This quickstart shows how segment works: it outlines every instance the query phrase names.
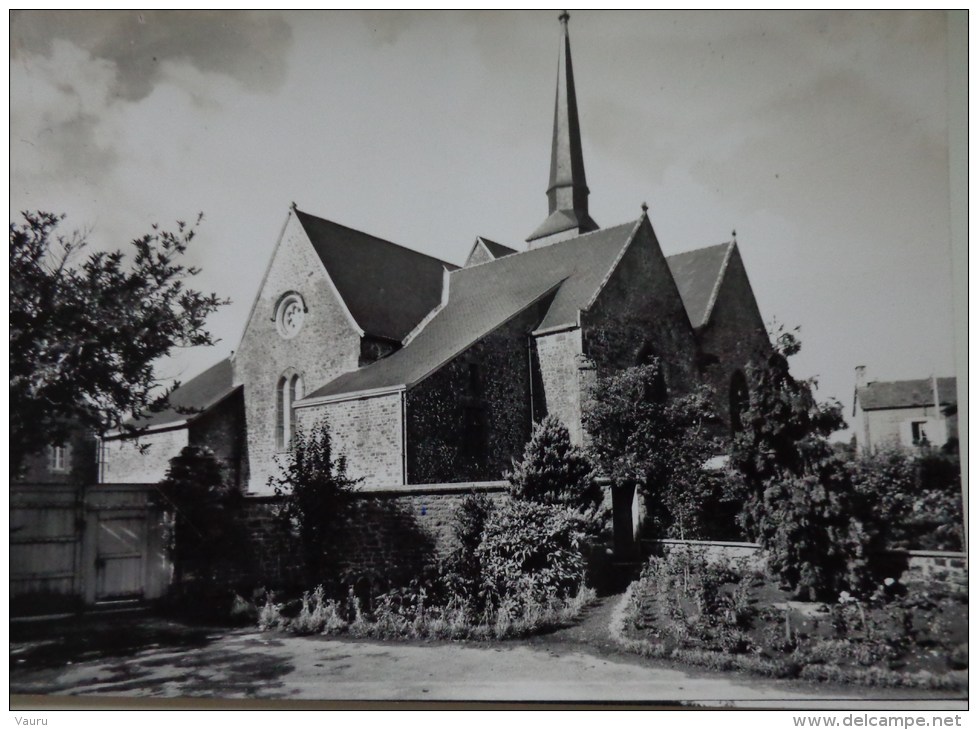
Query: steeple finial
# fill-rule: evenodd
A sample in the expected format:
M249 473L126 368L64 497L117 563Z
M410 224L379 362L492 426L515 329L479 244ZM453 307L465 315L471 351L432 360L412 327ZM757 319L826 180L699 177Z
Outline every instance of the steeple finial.
M549 216L527 240L532 242L544 238L553 243L552 235L563 234L562 238L595 230L599 227L590 217L588 211L588 189L585 175L568 28L569 14L564 10L559 17L561 28L554 116L549 185L547 191Z

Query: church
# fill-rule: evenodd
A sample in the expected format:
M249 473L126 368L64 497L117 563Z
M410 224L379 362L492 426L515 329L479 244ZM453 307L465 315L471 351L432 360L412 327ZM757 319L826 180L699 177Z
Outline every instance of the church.
M665 257L643 203L633 220L602 228L590 215L566 12L560 16L560 44L546 215L520 248L476 236L461 268L291 206L234 354L185 383L171 396L171 409L143 420L138 438L112 433L101 439L99 469L102 483L159 482L171 459L186 445L207 445L228 467L229 477L249 495L270 495L269 477L279 474L275 456L287 452L293 432L327 421L336 451L345 455L350 475L373 487L397 488L401 486L499 480L523 450L535 423L549 413L563 421L578 444L586 440L581 420L598 359L617 368L660 359L666 392L683 392L704 383L712 387L727 430L737 428L737 407L746 393L745 366L769 341L735 240Z

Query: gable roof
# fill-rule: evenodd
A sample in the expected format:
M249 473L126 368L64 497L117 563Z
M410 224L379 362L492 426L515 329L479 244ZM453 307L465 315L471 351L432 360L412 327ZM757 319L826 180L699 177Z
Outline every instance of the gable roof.
M370 391L412 386L486 335L556 290L538 329L577 324L578 311L587 305L638 228L637 221L580 236L555 244L454 271L450 275L448 301L404 347L385 358L352 372L340 376L307 396L308 401Z
M433 308L440 302L444 267L455 269L454 265L373 236L295 209L296 215L340 295L357 324L368 334L400 341Z
M667 257L667 262L677 286L691 324L695 328L700 328L709 322L712 303L715 299L715 293L721 281L726 262L736 243L729 242L677 254Z
M171 407L158 413L149 414L146 418L130 421L129 425L139 429L149 429L153 430L166 427L175 427L195 420L242 386L233 384L233 373L230 358L226 358L181 385L171 393L169 400Z
M495 258L501 258L519 252L518 250L509 247L486 238L480 236L479 239L492 255Z
M933 382L931 378L900 381L883 381L870 383L857 389L857 396L863 410L873 410L930 406L934 404ZM945 405L957 403L956 377L937 377L938 395L939 402Z

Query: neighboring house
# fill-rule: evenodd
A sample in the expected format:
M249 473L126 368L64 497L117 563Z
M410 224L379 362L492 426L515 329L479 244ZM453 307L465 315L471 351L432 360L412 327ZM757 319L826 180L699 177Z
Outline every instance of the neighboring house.
M96 439L91 433L83 429L73 429L65 440L48 444L40 451L25 457L20 472L13 481L16 483L38 485L61 485L90 483L95 479L96 453Z
M928 445L942 448L951 439L957 440L957 383L954 377L927 378L915 380L866 382L865 366L858 366L856 370L856 383L853 406L853 427L859 452L867 452L886 445L912 447Z
M598 351L622 367L662 359L667 389L680 393L704 382L714 387L726 426L735 428L746 385L744 370L752 355L771 346L735 241L665 257L644 207L636 219L601 230L590 216L565 13L562 22L547 218L530 236L526 252L478 236L462 268L291 207L253 305L242 339L233 355L182 386L172 397L178 407L147 420L139 452L130 437L109 436L102 445L102 479L108 482L157 481L182 445L204 443L229 463L237 481L252 494L268 493L267 481L296 428L328 419L336 448L347 456L350 475L379 486L500 479L523 449L534 423L548 413L559 416L577 442L583 441L582 414Z

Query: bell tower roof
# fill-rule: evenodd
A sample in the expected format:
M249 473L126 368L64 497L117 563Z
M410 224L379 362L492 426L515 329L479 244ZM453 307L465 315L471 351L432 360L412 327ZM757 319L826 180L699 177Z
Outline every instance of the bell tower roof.
M585 174L568 28L569 15L565 10L559 17L561 28L553 128L549 185L547 190L548 204L548 217L527 239L531 246L544 244L551 241L540 241L562 233L561 238L595 230L599 227L590 217L588 211L588 190Z

